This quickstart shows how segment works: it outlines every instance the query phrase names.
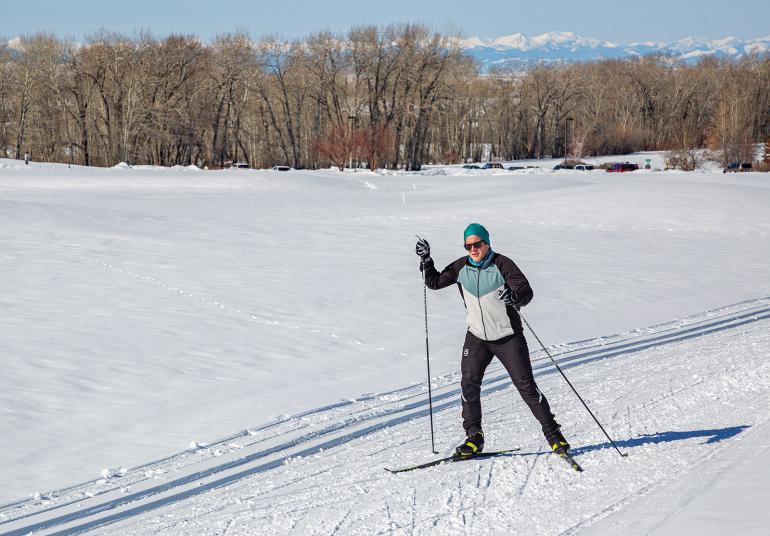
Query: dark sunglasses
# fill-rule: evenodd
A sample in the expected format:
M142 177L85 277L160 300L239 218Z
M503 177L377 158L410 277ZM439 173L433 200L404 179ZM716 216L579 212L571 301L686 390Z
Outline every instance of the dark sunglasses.
M464 247L466 251L472 251L470 250L474 248L476 249L480 249L482 245L486 243L486 242L482 240L472 243L468 244L464 244Z

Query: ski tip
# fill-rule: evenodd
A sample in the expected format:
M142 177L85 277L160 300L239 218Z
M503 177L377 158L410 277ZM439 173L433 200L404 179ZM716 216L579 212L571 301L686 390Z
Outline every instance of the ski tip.
M409 468L394 469L388 468L384 468L388 473L393 474L397 474L410 471L416 469L413 467L407 467Z

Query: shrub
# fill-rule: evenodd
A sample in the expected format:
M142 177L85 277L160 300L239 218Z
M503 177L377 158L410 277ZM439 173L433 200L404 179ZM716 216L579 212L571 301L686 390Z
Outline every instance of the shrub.
M685 171L693 171L699 168L702 162L702 155L697 151L693 149L689 150L676 150L668 151L665 155L665 169L675 169Z

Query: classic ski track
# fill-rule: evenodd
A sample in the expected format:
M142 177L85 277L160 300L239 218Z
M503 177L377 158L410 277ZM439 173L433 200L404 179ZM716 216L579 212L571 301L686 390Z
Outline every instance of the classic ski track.
M227 525L223 533L223 536L227 536L228 535L230 530L236 525L236 520L234 517Z
M569 536L577 533L579 529L590 525L606 517L612 513L635 501L661 487L665 486L673 481L682 473L695 471L700 467L708 463L725 449L732 446L728 443L718 446L701 458L696 464L682 466L666 477L650 483L640 489L628 494L594 514L590 517L579 522L565 530L560 532L558 536Z
M464 490L462 484L461 475L457 474L457 482L458 486L457 493L458 500L460 507L460 512L463 523L463 527L465 535L468 536L468 530L469 530L466 513L464 495Z
M272 494L272 489L260 495L259 499L264 498L267 496L274 499L284 499L280 506L285 506L295 503L303 505L301 509L312 509L306 503L306 499L299 497L294 497L299 493L303 493L321 488L330 488L330 484L323 484L321 485L314 485L288 490L284 493ZM348 488L349 486L373 483L378 482L376 477L369 476L353 481L337 485ZM274 504L268 504L263 506L258 506L257 509L267 512L273 510ZM297 484L297 481L292 481L278 487L283 488L289 488ZM325 471L313 474L313 478L329 471ZM256 511L253 507L251 512Z
M287 425L291 428L277 435L284 435L313 424L303 420L317 414L332 413L336 410L345 409L349 406L371 400L380 400L380 405L372 405L352 411L349 415L353 415L388 405L424 396L421 387L411 386L376 395L364 395L354 400L347 400L315 408L285 419L268 423L215 441L205 446L209 449L248 435L260 436L259 432L267 433L277 427ZM758 305L749 308L720 316L696 320L689 324L680 324L669 328L672 323L657 324L648 328L635 330L629 333L579 341L573 343L556 345L550 348L567 348L567 350L552 353L555 357L598 348L611 349L617 344L627 341L652 341L654 338L636 334L643 331L649 332L659 327L664 328L652 333L658 338L663 337L668 333L708 322L720 321L729 322L738 314L742 317L763 313L770 308ZM169 461L194 456L187 451L137 466L130 470L134 472L157 466ZM750 300L697 314L689 318L697 318L706 314L744 304L764 302L769 298L761 298L756 300ZM53 492L59 495L82 487L94 485L99 481L95 480ZM0 506L0 511L31 501L28 499ZM257 437L252 441L239 446L243 448L262 442L262 437ZM503 368L497 363L488 369L493 373ZM545 361L547 357L533 358L533 363ZM395 400L386 399L403 393L407 394ZM441 389L455 384L449 383L436 388ZM600 340L600 344L580 345ZM447 377L434 378L434 383ZM533 353L533 356L543 352L539 350ZM408 393L415 390L419 391L413 394ZM450 377L457 376L451 373Z
M333 536L337 534L339 530L344 524L345 522L352 512L352 509L348 509L347 511L337 523L334 528L330 534L330 536Z
M60 534L72 534L146 512L201 493L200 488L215 489L239 479L273 469L292 457L314 455L326 448L332 448L352 439L423 416L425 400L406 404L408 400L425 397L422 386L410 386L379 395L366 395L356 400L332 404L302 413L301 417L265 424L250 436L243 432L215 441L207 449L232 443L239 438L254 439L223 454L249 450L266 442L259 437L276 427L287 427L272 439L300 433L314 424L302 421L317 415L340 412L335 422L267 449L242 456L233 461L214 466L208 470L189 473L170 482L151 487L139 493L113 499L91 506L87 504L101 500L101 496L119 493L122 486L137 486L148 481L146 477L132 478L120 477L105 481L92 481L49 493L50 501L23 500L0 507L0 529L27 519L27 523L4 534L23 534L30 530L50 530L97 516L96 520L63 530ZM593 339L558 346L567 350L553 354L563 369L597 360L631 354L645 349L731 329L770 317L770 308L765 297L707 311L679 321L661 324L626 334L600 338L600 345ZM194 453L184 452L131 469L128 473L151 469L183 472L186 458L189 465L205 460L204 451ZM436 412L455 405L456 400L441 402L460 393L455 382L447 383L436 388ZM507 373L485 381L485 393L494 392L507 388ZM33 518L75 505L82 509L35 523ZM238 478L227 477L205 483L229 471L273 459L266 463L235 474ZM533 366L537 376L554 371L553 365L549 362ZM710 317L708 313L721 312L750 303L749 307ZM97 485L107 486L84 499L82 494ZM352 426L362 428L355 433L344 434ZM117 514L99 518L104 512L118 510ZM179 491L197 484L197 490ZM438 380L454 379L454 373ZM545 361L541 357L533 359L533 363ZM341 431L343 436L328 440ZM151 501L143 506L133 503ZM639 333L646 330L649 335Z
M528 486L532 475L537 464L541 456L537 455L539 456L535 456L531 464L531 465L525 461L527 463L528 469L527 473L525 477L524 481L516 492L516 497L521 498L523 497Z
M385 510L387 515L388 527L392 529L393 525L395 524L393 520L393 518L391 512L390 504L387 498L385 498Z
M300 478L275 485L271 488L261 493L240 499L245 500L257 501L262 500L265 496L276 497L289 497L295 494L299 491L306 492L322 486L318 485L311 485L304 487L296 486L306 480L314 478L330 471L344 466L344 463L330 468L326 468L302 475ZM371 481L371 478L366 478L352 483L355 484ZM297 488L286 493L280 491L286 488ZM264 508L270 508L269 506Z
M471 518L470 527L465 531L467 532L474 527L476 518L477 509L480 498L480 496L485 495L487 487L482 489L481 482L481 475L484 468L481 464L477 464L476 473L476 485L474 491L475 495L472 499ZM486 470L488 476L491 472L494 460L491 459Z
M487 474L487 478L484 486L485 490L488 490L491 484L493 471L493 467L495 466L495 459L491 459L489 465Z

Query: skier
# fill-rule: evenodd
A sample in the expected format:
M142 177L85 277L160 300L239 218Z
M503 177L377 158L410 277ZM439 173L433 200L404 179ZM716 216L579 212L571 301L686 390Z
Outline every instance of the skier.
M536 385L520 318L517 311L532 300L533 292L527 279L512 260L491 250L488 230L479 223L472 223L464 230L464 247L469 253L450 264L439 273L434 266L427 240L419 239L416 245L416 253L420 258L426 286L435 291L456 283L465 304L468 327L461 359L461 380L463 425L467 438L456 450L456 456L467 457L483 451L484 443L480 395L483 376L493 357L497 357L506 369L519 393L541 425L545 437L553 451L560 455L568 453L570 447L561 432L546 398Z

